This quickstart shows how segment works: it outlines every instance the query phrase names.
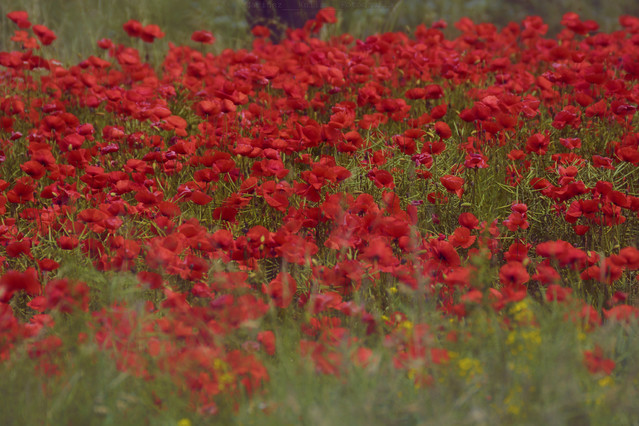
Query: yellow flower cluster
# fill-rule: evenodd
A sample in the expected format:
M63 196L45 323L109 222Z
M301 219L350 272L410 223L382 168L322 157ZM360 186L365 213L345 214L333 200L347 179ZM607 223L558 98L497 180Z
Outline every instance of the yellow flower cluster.
M523 392L522 386L518 385L511 388L508 394L504 400L504 404L508 413L516 416L520 415L524 404L522 396Z
M530 310L529 303L528 299L524 299L510 306L509 312L517 323L531 323L534 319L534 313Z
M470 379L474 377L483 373L483 369L481 364L478 359L469 357L465 357L458 360L457 364L459 368L461 376Z
M218 384L219 389L222 390L229 384L234 383L235 379L234 375L230 371L231 369L227 363L220 359L215 359L213 362L213 367L217 374Z
M533 359L536 351L540 346L542 342L541 334L539 329L533 328L534 329L524 330L512 331L507 335L506 343L511 349L511 355L517 355L523 352L526 352L529 359Z

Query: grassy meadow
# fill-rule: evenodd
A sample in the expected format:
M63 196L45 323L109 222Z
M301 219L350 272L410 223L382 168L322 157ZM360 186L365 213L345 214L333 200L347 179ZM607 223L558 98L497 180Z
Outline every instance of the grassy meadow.
M497 6L492 2L366 2L352 8L329 2L315 19L274 46L266 28L247 29L244 2L96 1L6 1L0 7L0 370L0 423L27 425L154 424L184 426L206 424L420 425L459 424L635 425L639 416L639 274L639 118L639 12L633 2L557 2L543 13L534 2Z

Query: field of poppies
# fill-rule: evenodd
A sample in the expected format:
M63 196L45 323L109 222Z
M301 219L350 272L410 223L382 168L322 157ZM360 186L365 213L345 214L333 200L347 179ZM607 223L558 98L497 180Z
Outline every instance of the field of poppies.
M159 64L150 60L153 45L165 36L160 26L130 20L122 24L130 44L100 38L93 55L67 67L48 53L56 41L55 29L32 23L27 12L17 10L1 18L15 26L13 51L0 52L0 415L3 424L363 424L636 424L639 413L639 249L639 119L639 17L621 16L615 33L598 32L598 25L571 12L562 17L563 31L551 39L541 18L533 16L500 29L465 18L454 24L460 36L447 40L443 20L408 33L385 33L358 40L348 34L317 38L323 26L336 23L335 9L327 8L279 45L271 44L267 28L254 27L252 48L210 53L216 35L204 30L194 31L189 45L172 45Z

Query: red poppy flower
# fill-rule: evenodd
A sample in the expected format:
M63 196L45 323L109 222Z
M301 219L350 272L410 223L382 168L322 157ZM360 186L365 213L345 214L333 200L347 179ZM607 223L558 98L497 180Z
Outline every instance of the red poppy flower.
M463 178L456 176L450 175L446 175L442 177L441 176L440 181L447 191L451 193L455 193L460 199L464 191L463 186L465 182Z
M14 203L23 204L34 200L34 196L35 184L31 177L20 177L17 181L13 188L7 192L7 198L10 202Z
M513 261L522 262L527 258L527 254L532 244L525 244L518 242L513 242L510 246L508 251L504 253L504 256L507 261Z
M590 32L594 32L599 29L599 25L594 21L590 20L586 21L582 21L577 13L569 12L564 14L560 23L565 26L569 29L578 34L584 35Z
M610 375L614 369L616 365L614 361L603 356L603 351L600 346L596 345L593 351L584 351L584 363L590 373L595 374L602 372L606 375Z
M259 341L265 351L269 355L274 355L276 350L275 341L275 335L271 330L266 330L258 333L257 337L258 343Z
M634 165L639 164L639 150L635 147L626 146L618 149L616 153L620 160L632 163Z
M297 284L293 277L288 273L280 272L275 279L274 279L268 284L263 284L262 289L263 293L267 294L273 301L277 307L282 308L288 307L292 301L297 289Z
M530 276L526 269L521 262L515 261L510 261L503 265L500 269L499 273L500 281L503 285L508 286L519 286L529 281Z
M619 255L621 257L625 260L625 268L631 270L635 270L639 269L639 251L637 248L629 246L624 248L620 250Z
M32 29L42 44L46 46L51 44L57 37L53 31L42 25L34 25Z
M395 187L393 177L389 171L383 170L372 170L367 175L370 180L372 180L376 187L381 188L385 188L392 189Z
M266 38L270 36L270 31L267 27L259 25L256 26L251 29L251 33L256 37L259 37Z
M437 84L431 84L424 87L425 93L424 99L439 99L443 97L444 96L444 92L441 86ZM441 118L441 116L439 117L435 117L437 118ZM439 114L434 114L437 115Z
M362 258L369 260L371 262L376 262L382 270L394 267L399 264L399 260L394 255L392 249L384 237L376 237L370 241L362 253Z
M577 138L560 138L560 143L564 146L571 150L581 148L582 144L581 139Z
M467 212L465 212L460 214L458 218L458 222L460 225L465 227L471 230L477 228L479 224L479 221L473 213Z
M448 197L440 191L435 191L437 192L432 192L428 194L427 195L427 200L432 204L446 204L448 201Z
M38 260L38 265L42 271L53 271L59 268L60 264L57 262L53 260L48 258L43 258L45 259Z
M196 190L191 193L189 197L189 200L198 205L205 205L209 203L213 200L213 198L207 194L199 190Z
M104 38L102 39L100 39L97 43L98 47L105 50L110 49L114 47L112 40Z
M455 229L454 233L449 237L449 241L456 247L469 248L475 241L477 237L473 235L471 237L470 230L467 228L462 226Z
M452 244L449 242L437 239L430 242L431 253L431 257L436 261L442 265L448 267L456 267L461 265L461 260L459 255Z
M36 161L30 160L22 164L20 164L20 168L27 174L33 178L37 180L43 177L46 173L46 168L40 163Z
M603 261L603 268L598 265L593 265L584 270L580 275L582 280L594 280L611 285L621 277L623 271L622 268L616 265L607 258Z
M435 106L430 112L430 117L435 120L439 119L445 116L447 112L447 104L443 103L442 104Z
M317 22L324 23L336 23L337 21L336 14L336 10L332 7L325 7L318 12L315 18Z
M130 37L140 37L143 28L141 23L138 21L134 20L130 20L123 24L123 28Z
M464 164L465 167L470 168L488 168L487 158L483 154L477 153L469 153L466 157Z
M71 236L62 236L57 239L57 243L60 248L64 250L71 250L75 248L79 245L79 241L78 238Z
M106 213L97 209L85 209L78 213L78 219L84 222L89 223L97 223L97 224L101 223L110 216Z
M10 20L17 24L19 28L24 29L31 27L31 23L29 22L28 13L25 11L13 11L6 15Z
M23 49L38 49L40 46L37 39L28 35L30 34L25 31L16 30L14 34L11 38L11 40L17 43L21 43ZM13 119L10 117L3 117L3 123L2 127L7 131L11 131L13 124Z
M452 131L447 123L440 121L439 121L435 123L435 130L438 135L442 140L450 138L452 135Z
M604 309L604 314L606 318L613 319L617 321L626 321L639 318L639 308L629 305L623 304L614 307L610 309Z
M444 141L441 141L437 142L427 142L422 145L421 153L427 153L433 155L439 154L446 150L446 143L442 142Z
M553 258L558 260L561 266L568 266L566 265L577 263L577 264L585 262L587 257L586 253L581 250L576 248L566 241L560 240L556 241L548 241L541 243L536 246L536 253L541 256L549 258Z
M141 30L140 35L141 38L144 42L151 43L156 39L163 38L165 35L165 33L161 31L160 27L157 25L151 24L146 26Z
M7 303L16 291L23 290L30 295L38 295L41 291L41 286L37 279L37 271L32 266L23 272L12 270L7 271L0 279L0 301Z
M539 133L536 133L528 138L526 145L527 152L534 153L538 155L542 155L546 154L549 146L550 140L548 136L543 135Z
M550 284L546 292L546 298L548 302L556 301L561 302L568 300L573 291L572 288L568 288L555 284Z
M6 252L8 257L14 258L18 257L22 254L24 254L32 259L31 248L31 239L24 239L20 241L14 241L10 243L6 247Z
M526 229L529 227L529 223L527 220L527 216L526 212L527 208L519 211L514 207L518 204L514 204L512 208L513 210L506 220L504 220L503 223L511 232L515 232L519 229ZM522 206L526 207L525 205Z
M204 44L212 44L215 42L215 38L212 33L207 31L201 30L192 33L191 38L192 41L197 42Z
M418 99L424 99L426 95L426 90L423 88L414 88L407 90L404 95L407 99L415 100Z

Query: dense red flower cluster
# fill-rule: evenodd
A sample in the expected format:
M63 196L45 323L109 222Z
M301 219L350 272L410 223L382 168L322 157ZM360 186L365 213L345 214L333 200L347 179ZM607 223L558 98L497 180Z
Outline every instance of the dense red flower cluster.
M346 34L324 42L310 36L325 24L335 22L335 12L327 8L305 27L291 32L281 45L270 44L264 28L256 28L253 49L205 55L187 46L171 46L158 74L133 48L101 39L104 57L92 56L69 68L35 55L33 50L56 40L48 28L31 24L25 11L7 15L19 28L14 39L23 50L0 52L0 80L5 91L0 100L0 212L0 322L0 359L8 358L12 346L50 325L47 314L88 310L89 286L55 276L66 251L101 271L134 271L142 288L161 294L162 303L146 305L149 312L161 310L167 315L144 319L116 304L92 312L96 343L116 354L118 367L149 379L148 366L152 359L192 389L199 407L210 407L221 392L254 391L268 376L258 357L277 353L274 332L261 329L240 347L226 348L223 337L277 309L307 309L310 319L299 325L305 336L299 347L323 373L339 374L345 360L336 349L341 345L353 346L354 364L367 365L373 355L342 322L345 317L357 317L369 333L387 333L388 345L397 347L396 366L404 369L416 359L437 364L447 360L447 352L433 345L427 324L415 324L409 337L395 319L385 323L351 298L361 287L383 289L390 280L405 291L436 298L443 313L463 318L473 306L485 304L498 311L524 298L530 289L543 289L546 300L559 303L576 299L572 289L561 286L563 274L574 271L592 287L633 282L639 267L639 252L627 236L637 229L639 206L639 134L636 130L636 107L639 101L639 18L621 17L622 31L592 34L598 27L570 13L564 17L565 30L555 39L544 38L545 25L535 16L498 30L492 25L460 21L460 37L446 41L440 26L419 26L413 35L389 33L356 40ZM128 35L150 42L165 35L159 27L130 20L122 26ZM27 325L16 320L8 303L18 293L25 295L36 314ZM487 257L497 269L495 283L476 283L473 257ZM624 320L637 314L621 298L611 298L604 317ZM489 212L474 209L487 191L503 191L506 201ZM615 366L595 351L585 356L590 371L607 373ZM42 340L28 353L35 358L58 347L60 342ZM596 245L612 229L622 238L615 249ZM601 321L600 314L583 303L579 315L592 325ZM196 30L191 39L198 43L214 43L213 34ZM148 332L134 346L122 344L135 334L133 324ZM423 194L408 200L403 194L415 185ZM40 44L23 31L31 27ZM45 69L37 79L30 70Z

